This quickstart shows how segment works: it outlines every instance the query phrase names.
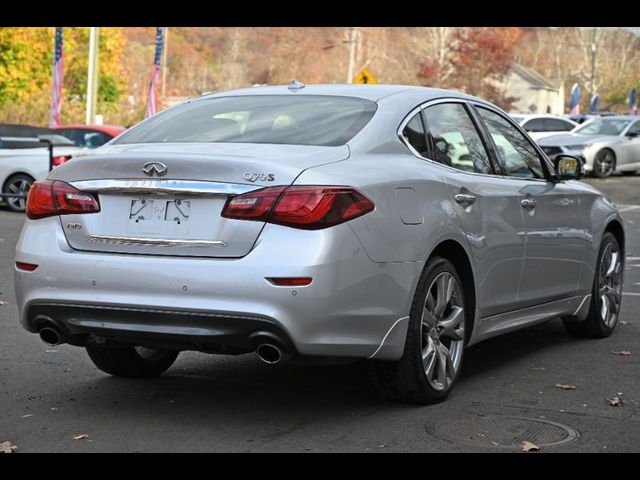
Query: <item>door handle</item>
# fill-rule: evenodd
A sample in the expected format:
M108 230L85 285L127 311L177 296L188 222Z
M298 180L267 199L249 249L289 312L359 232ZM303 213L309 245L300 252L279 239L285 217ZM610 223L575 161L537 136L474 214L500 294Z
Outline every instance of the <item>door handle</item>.
M456 202L460 204L465 204L469 205L474 203L476 201L476 197L473 195L469 194L465 194L459 193L461 194L456 194L454 197Z
M522 199L521 202L522 207L529 211L535 209L537 205L537 203L535 199Z

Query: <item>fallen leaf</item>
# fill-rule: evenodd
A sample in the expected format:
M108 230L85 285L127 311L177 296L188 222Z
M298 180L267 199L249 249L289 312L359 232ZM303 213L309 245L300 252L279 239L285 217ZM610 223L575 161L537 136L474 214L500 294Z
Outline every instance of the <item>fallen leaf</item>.
M522 451L526 452L533 451L538 451L541 449L537 445L528 441L523 441L522 444Z
M54 353L58 352L58 350L45 350L45 353Z
M380 445L379 444L378 448L384 448L387 446L384 444Z
M612 353L616 354L614 355L625 356L631 356L631 352L629 351L613 351Z
M73 438L75 440L87 439L90 436L87 434L76 434L78 435L74 435Z
M495 446L498 446L499 444L497 442L493 441L490 443Z
M17 451L17 446L13 445L10 441L6 441L1 443L0 444L0 453L4 453L8 454L13 453L16 449Z
M565 390L575 390L576 388L576 386L575 385L565 384L555 384L555 387Z
M617 392L616 396L615 396L611 399L607 400L610 406L622 406L624 403L622 396L623 398L623 393L621 392Z
M8 303L8 302L0 300L0 306L5 305L9 304Z
M28 418L34 415L35 414L25 414L27 415L23 415L22 418Z
M627 325L631 322L625 321L621 321L619 322L623 325Z

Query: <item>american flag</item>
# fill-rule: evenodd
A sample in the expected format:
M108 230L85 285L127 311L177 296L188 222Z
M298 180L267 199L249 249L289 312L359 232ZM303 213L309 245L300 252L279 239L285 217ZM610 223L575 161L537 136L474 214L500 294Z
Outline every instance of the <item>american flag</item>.
M156 32L156 47L155 56L152 73L152 77L149 90L148 102L145 114L145 118L155 115L157 112L157 103L156 86L157 86L160 69L160 65L164 39L164 27L157 27Z
M56 27L55 36L55 42L53 62L53 71L51 97L50 112L50 119L49 123L50 127L56 127L61 126L61 114L62 94L63 72L64 59L63 50L63 27Z

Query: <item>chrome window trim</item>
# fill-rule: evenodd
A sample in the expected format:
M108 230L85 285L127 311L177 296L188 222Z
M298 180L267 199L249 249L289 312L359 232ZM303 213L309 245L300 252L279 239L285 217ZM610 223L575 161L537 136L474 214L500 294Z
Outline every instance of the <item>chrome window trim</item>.
M431 163L437 166L457 173L501 179L518 180L537 182L548 182L548 178L542 179L509 176L493 173L483 173L460 170L425 157L421 156L405 139L402 133L404 129L414 115L431 106L444 103L457 103L474 106L491 107L486 103L451 97L430 100L413 109L404 117L397 130L397 135L400 140L410 151L414 156L420 159ZM543 156L546 160L546 155ZM523 131L521 127L518 128ZM477 133L482 136L480 132Z
M149 180L127 179L105 179L101 180L89 180L68 182L74 187L80 190L88 192L134 193L172 194L185 195L210 196L220 196L239 195L260 189L265 187L261 185L238 184L204 181L182 180Z
M224 241L218 240L184 240L166 239L148 238L126 237L117 236L97 235L90 234L85 237L85 241L96 243L123 245L155 246L168 247L225 247L229 246Z

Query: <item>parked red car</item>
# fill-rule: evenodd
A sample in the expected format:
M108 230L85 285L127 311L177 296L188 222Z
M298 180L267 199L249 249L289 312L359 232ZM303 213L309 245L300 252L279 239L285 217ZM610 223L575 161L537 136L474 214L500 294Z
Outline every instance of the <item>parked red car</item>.
M68 138L80 147L92 149L99 147L106 143L124 131L125 127L114 125L68 125L54 128L58 133Z

